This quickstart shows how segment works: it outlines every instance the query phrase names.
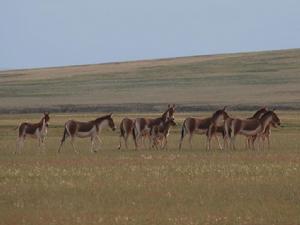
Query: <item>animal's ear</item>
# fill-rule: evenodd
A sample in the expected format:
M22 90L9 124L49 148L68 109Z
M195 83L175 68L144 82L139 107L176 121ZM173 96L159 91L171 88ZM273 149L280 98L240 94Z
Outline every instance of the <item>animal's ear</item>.
M111 113L110 112L109 117L112 117L113 115L113 113Z
M227 108L227 106L224 106L223 110L224 112Z

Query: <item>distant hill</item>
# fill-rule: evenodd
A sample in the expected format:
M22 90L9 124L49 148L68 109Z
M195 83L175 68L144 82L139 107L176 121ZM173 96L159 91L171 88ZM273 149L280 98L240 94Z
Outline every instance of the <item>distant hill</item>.
M179 105L179 110L208 110L225 105L232 106L233 109L251 109L263 105L271 105L284 109L300 109L300 49L259 52L187 57L115 63L35 69L0 71L0 113L36 112L45 110L62 111L157 111L167 103L175 103Z

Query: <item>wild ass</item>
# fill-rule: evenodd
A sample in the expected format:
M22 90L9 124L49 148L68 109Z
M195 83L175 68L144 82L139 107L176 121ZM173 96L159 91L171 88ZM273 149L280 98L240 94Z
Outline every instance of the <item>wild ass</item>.
M81 122L73 120L70 120L65 123L65 127L63 135L60 146L59 145L58 153L60 152L63 144L67 137L71 137L71 144L73 148L74 151L78 153L74 145L74 138L77 137L83 138L90 137L91 139L91 152L97 152L92 148L94 148L94 144L95 138L101 145L101 140L99 136L100 133L102 129L108 126L114 131L116 129L115 126L114 122L112 118L112 114L111 114L97 118L94 120L86 122Z
M44 146L44 140L46 136L47 133L48 123L50 119L49 115L50 114L45 112L42 118L39 123L32 123L24 122L19 125L18 129L18 133L17 144L15 153L23 148L25 139L27 136L38 139L38 145L40 149L42 143Z
M247 137L251 137L251 142L253 150L254 148L254 142L256 138L260 138L264 133L265 132L267 127L272 123L275 127L280 126L280 120L274 111L268 111L259 119L233 119L230 124L225 123L226 129L228 132L228 127L226 126L230 125L231 132L230 134L231 144L234 150L235 148L235 139L237 134L239 134L243 135Z
M249 119L261 119L262 116L267 112L268 112L268 109L265 107L260 108L258 111L256 111L252 117L246 118ZM246 149L249 148L251 148L251 144L252 140L254 137L247 137L246 140Z
M223 137L223 129L218 128L222 125L222 124L224 120L228 117L228 115L225 110L226 110L226 106L224 108L216 111L212 116L213 117L203 118L199 118L189 117L184 120L182 127L180 140L179 145L179 149L181 149L183 140L186 135L189 135L189 140L190 148L192 148L192 138L194 133L196 132L200 134L206 134L207 136L207 149L210 149L210 145L211 139L214 135L216 138L220 149L222 149L222 147L219 141L219 139L217 135L216 136L217 132L222 132Z
M167 120L160 125L152 127L150 131L150 135L152 139L152 147L155 147L157 150L157 146L160 142L161 148L162 149L167 149L168 142L168 138L171 126L176 126L176 121L175 123L174 118L168 118Z
M168 105L168 109L161 115L163 116L154 119L146 118L139 118L135 119L134 124L134 128L133 132L135 132L133 136L134 137L135 147L137 150L138 146L137 141L143 136L148 136L150 145L151 145L150 132L150 131L152 127L161 125L164 121L165 123L168 118L174 118L174 114L176 107L174 103L173 106Z

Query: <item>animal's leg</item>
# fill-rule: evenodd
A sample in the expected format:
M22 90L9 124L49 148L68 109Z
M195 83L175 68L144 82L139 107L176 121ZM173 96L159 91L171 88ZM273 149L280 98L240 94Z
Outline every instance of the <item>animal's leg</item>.
M96 151L102 148L101 147L101 146L103 142L102 141L98 135L95 136L95 137L98 143L98 147Z
M257 139L258 143L258 149L259 151L260 141L260 137L254 136L256 137L252 137L251 142L250 148L253 150L255 150L255 142Z
M138 142L139 142L141 137L140 133L136 134L134 133L134 138L135 148L137 151L139 144ZM133 132L136 132L136 128L135 130Z
M231 143L233 151L234 150L236 150L235 142L236 136L232 136L231 139Z
M268 135L266 136L267 140L268 150L270 150L270 136Z
M38 137L38 143L39 151L41 151L42 150L41 145L42 145L42 141L41 137Z
M209 150L211 149L211 142L212 136L211 135L207 135L207 138L206 149Z
M94 141L95 137L93 135L91 138L91 149L90 149L92 153L97 151L94 150ZM98 139L97 138L97 140L98 140Z
M68 136L70 136L67 128L65 127L62 139L61 138L61 142L60 145L58 149L58 153L60 153L61 149L63 145L63 144Z
M120 149L121 149L122 143L122 136L120 134L119 139L119 144L117 148Z
M167 137L164 137L163 139L163 143L162 148L166 150L168 150L168 142Z
M248 137L246 137L245 144L245 149L247 150L249 148L250 138Z
M142 138L142 143L145 149L151 149L152 140L151 139L151 135L149 135L146 133L147 134L143 134L141 140ZM148 147L147 145L146 141L147 143L148 141ZM145 140L148 139L147 141Z
M125 146L127 150L128 148L128 142L129 134L126 134L125 139Z
M230 140L229 136L225 135L224 138L224 149L229 149L230 147Z
M185 129L184 125L185 126L184 124L181 131L181 134L179 144L179 150L181 150L183 140L186 135Z
M223 147L222 147L218 136L216 134L215 136L217 140L218 144L219 147L221 151L222 149L223 151Z
M22 149L23 149L24 143L24 137L22 136L20 137L18 137L17 140L16 145L16 149L15 153L19 152L20 154Z
M74 152L75 151L76 153L80 153L79 152L75 147L74 141L74 137L72 137L70 141L72 146Z
M45 138L46 140L45 136L42 136L42 140L41 138L42 142L42 146L44 153L46 151L46 147Z

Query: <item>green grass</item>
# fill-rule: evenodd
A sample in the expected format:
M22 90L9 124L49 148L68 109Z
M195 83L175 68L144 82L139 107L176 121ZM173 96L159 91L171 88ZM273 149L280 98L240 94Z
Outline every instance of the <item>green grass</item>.
M155 104L173 102L176 95L176 103L180 105L214 105L225 104L234 106L239 105L283 105L293 108L300 108L300 94L299 90L300 82L300 49L288 50L233 54L210 56L202 56L134 62L67 67L9 71L0 71L0 99L1 103L0 110L46 107L50 108L69 104L84 105L121 104L120 108L129 103L144 103Z
M299 131L300 125L299 112L289 112L279 111L278 113L285 127L274 130L272 134L272 148L268 150L252 151L244 149L244 138L238 138L239 150L234 150L219 151L214 141L214 150L207 152L204 147L205 139L201 136L194 136L194 149L188 149L186 141L182 151L177 150L180 126L184 118L191 115L207 116L208 113L194 113L176 114L178 126L171 131L169 151L144 150L134 151L132 141L130 142L131 150L115 150L118 143L118 134L106 129L102 136L103 142L102 150L95 154L89 152L90 143L88 139L77 139L76 144L81 153L75 154L67 140L61 154L56 153L63 130L62 123L70 118L85 120L93 119L97 114L55 114L51 118L46 152L39 151L36 146L36 140L27 139L23 154L12 155L15 146L16 132L13 128L21 121L26 120L36 121L39 116L35 114L17 115L0 115L0 140L1 144L0 159L0 224L165 224L299 224L300 220L300 146ZM243 117L250 116L251 112L231 112L232 115ZM115 120L117 125L124 115L116 115ZM129 116L136 117L136 113Z

